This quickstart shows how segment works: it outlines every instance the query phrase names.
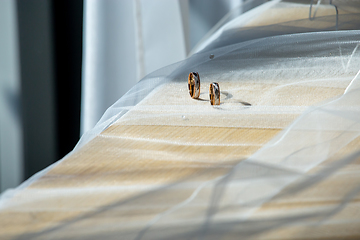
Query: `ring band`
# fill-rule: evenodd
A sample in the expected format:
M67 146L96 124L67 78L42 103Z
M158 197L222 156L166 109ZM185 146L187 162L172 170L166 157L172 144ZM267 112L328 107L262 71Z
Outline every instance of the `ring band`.
M213 82L212 84L211 82L209 89L209 93L210 101L211 105L220 105L220 91L219 84L215 82Z
M189 74L188 81L188 85L190 96L195 99L199 98L200 94L200 77L198 73L196 72L192 72Z

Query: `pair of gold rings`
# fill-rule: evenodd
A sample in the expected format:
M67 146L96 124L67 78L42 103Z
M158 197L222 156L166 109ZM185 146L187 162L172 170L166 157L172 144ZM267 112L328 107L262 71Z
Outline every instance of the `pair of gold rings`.
M189 75L188 80L188 84L189 92L190 96L194 99L198 99L200 95L200 77L198 73L196 72L191 72ZM209 93L210 101L211 105L220 105L220 88L218 83L214 82L210 84L209 89Z

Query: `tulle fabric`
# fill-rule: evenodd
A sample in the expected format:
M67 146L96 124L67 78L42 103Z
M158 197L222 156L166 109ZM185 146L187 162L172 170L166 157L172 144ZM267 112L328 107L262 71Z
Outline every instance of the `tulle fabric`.
M52 166L34 176L17 189L1 195L0 211L53 211L51 200L68 202L55 210L64 212L83 211L52 226L23 235L23 239L251 239L289 239L359 237L360 157L360 55L358 47L360 43L360 30L339 30L340 25L335 13L324 21L333 21L334 31L320 31L296 33L266 34L262 32L275 26L246 29L240 23L243 15L228 22L214 34L215 38L201 46L197 52L186 60L161 69L147 76L107 110L95 128L85 134L72 153ZM114 134L104 131L110 127L134 125L155 126L177 126L264 129L279 129L279 133L253 154L245 159L216 159L217 166L168 184L154 184L150 186L68 187L53 189L27 187L38 181L51 169L79 152L95 138L119 138ZM199 72L204 86L215 80L220 83L222 105L215 107L185 97L187 74L193 71ZM166 137L164 141L169 144L242 148L250 142L239 143L226 138L220 143L214 140L186 142L181 138ZM274 1L254 9L260 13L279 4L283 7L290 7L289 3ZM95 195L110 199L95 206L86 204L86 198ZM215 162L211 159L200 159L188 158L189 164ZM120 200L115 196L141 189L138 194ZM156 142L156 136L138 136L137 141ZM167 154L166 149L158 154L160 158L177 160L176 156ZM215 177L202 178L212 171L222 171ZM248 36L242 31L256 31L262 34ZM350 16L355 17L356 8L350 8ZM291 3L301 8L310 6L305 4ZM83 201L71 203L75 198ZM338 7L347 8L343 2ZM322 11L319 4L317 14ZM175 199L171 195L182 196Z

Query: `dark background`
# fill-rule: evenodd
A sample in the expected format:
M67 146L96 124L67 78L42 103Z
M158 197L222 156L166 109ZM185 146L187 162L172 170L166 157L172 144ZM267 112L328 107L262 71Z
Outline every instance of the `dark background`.
M23 126L24 166L24 180L50 164L60 159L73 149L80 136L81 77L82 63L83 0L17 0L17 10L20 53L21 104L21 115Z

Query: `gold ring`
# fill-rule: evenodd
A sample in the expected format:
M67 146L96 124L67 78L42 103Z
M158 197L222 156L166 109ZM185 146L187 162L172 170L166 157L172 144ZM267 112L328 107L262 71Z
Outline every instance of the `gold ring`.
M188 81L188 85L190 96L195 99L199 98L200 94L200 77L198 73L196 72L192 72L189 74Z
M213 82L212 84L211 82L209 89L209 93L210 101L211 105L220 105L220 91L219 84L215 82Z

